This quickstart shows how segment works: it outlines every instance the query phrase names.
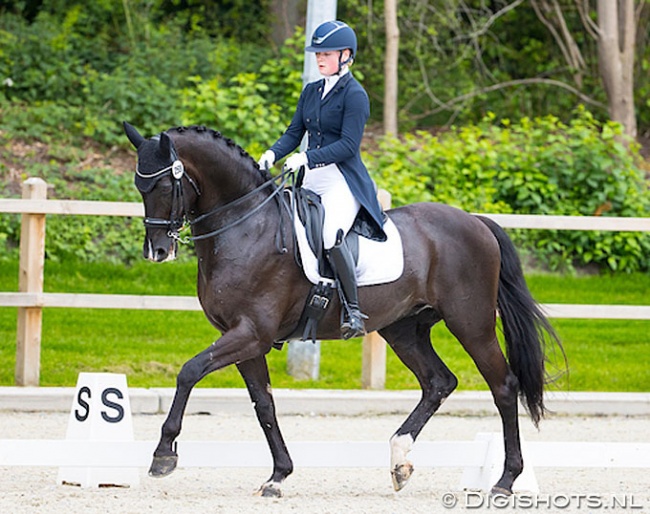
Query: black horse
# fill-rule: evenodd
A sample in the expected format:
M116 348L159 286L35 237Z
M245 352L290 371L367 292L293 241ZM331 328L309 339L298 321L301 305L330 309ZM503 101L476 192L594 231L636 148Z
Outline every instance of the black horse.
M273 458L273 472L257 493L263 496L281 496L281 484L294 468L277 422L266 357L274 344L290 337L296 329L311 285L294 259L288 210L283 210L278 199L281 185L233 141L205 127L173 128L147 140L126 122L125 133L137 150L138 160L135 181L145 205L144 257L158 263L176 258L178 231L185 220L190 223L198 260L198 297L207 318L223 335L184 365L178 375L176 391L149 473L153 476L165 476L175 469L178 457L174 448L191 389L207 374L235 363L245 382ZM515 248L505 232L491 220L440 204L420 203L393 209L387 212L402 234L405 272L393 283L359 288L360 305L368 316L366 328L380 333L404 364L414 373L422 389L421 401L391 438L391 472L395 490L403 489L414 469L406 456L423 427L457 385L457 379L432 348L429 329L441 319L469 354L489 386L502 421L505 450L504 472L492 490L508 494L523 468L518 422L518 395L536 425L544 414L544 342L558 339L527 288ZM335 298L331 308L319 324L318 339L340 339L339 299ZM500 348L496 333L497 309L501 317L508 361ZM283 241L289 251L281 251Z

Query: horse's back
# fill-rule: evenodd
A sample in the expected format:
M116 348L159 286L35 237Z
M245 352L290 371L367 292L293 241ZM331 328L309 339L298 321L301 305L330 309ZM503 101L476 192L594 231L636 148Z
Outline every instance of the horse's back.
M439 203L426 203L422 202L408 205L389 210L387 214L395 223L399 230L405 245L405 254L414 246L425 244L430 245L439 257L450 256L457 258L466 253L472 258L479 252L485 252L484 258L488 258L490 254L499 253L497 240L487 226L477 217L457 208Z
M400 231L404 247L405 269L403 277L407 280L412 277L411 283L423 300L437 309L451 311L453 305L458 303L458 299L487 307L486 314L495 307L500 263L500 252L498 242L490 230L479 218L459 209L439 203L417 203L393 209L387 212Z

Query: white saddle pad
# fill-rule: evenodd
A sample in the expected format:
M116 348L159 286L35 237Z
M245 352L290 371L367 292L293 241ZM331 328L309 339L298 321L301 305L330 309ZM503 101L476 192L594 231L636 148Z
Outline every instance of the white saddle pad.
M404 266L403 248L400 234L392 220L388 218L383 228L388 238L385 242L378 242L359 236L359 257L356 270L357 282L359 286L376 285L395 281L402 275ZM332 279L323 277L319 274L317 258L312 251L307 240L306 231L296 213L295 218L295 224L298 246L304 271L309 281L314 284L321 282L332 283Z

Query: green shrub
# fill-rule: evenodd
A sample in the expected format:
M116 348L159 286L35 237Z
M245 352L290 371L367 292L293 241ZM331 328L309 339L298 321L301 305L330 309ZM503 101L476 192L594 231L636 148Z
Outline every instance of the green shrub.
M143 73L136 67L129 65L109 73L98 73L90 70L84 81L83 94L89 100L83 111L85 115L77 132L106 144L117 145L124 143L124 136L121 122L125 120L137 126L142 133L152 135L160 132L170 126L176 125L180 115L179 96L177 91L169 87L156 77Z
M551 116L531 120L525 117L516 124L504 119L498 124L492 115L478 125L459 128L435 137L422 131L399 140L381 140L378 150L366 159L379 185L391 192L395 206L422 200L441 201L473 212L638 217L647 216L650 211L650 195L635 145L630 150L621 143L621 127L613 123L599 124L585 109L578 109L568 126ZM534 256L552 269L567 268L595 263L602 268L627 272L650 270L650 234L627 232L561 231L521 230L512 233L519 244L525 246Z
M277 66L265 65L273 52L253 44L208 37L201 31L185 32L178 22L170 21L159 26L141 18L143 33L124 35L111 33L111 25L104 22L122 13L108 2L90 6L75 5L59 16L42 11L31 25L13 15L3 16L0 27L0 128L9 131L16 137L35 138L45 141L58 140L79 141L86 137L108 145L127 144L122 132L121 121L128 120L146 134L154 134L181 123L183 95L190 96L193 88L204 81L208 84L217 77L234 90L225 92L227 98L235 102L251 94L250 73L261 69L272 91L284 90L282 99L293 96L293 91L282 88L286 76L292 75L293 67L282 68L296 43L288 45L275 60ZM265 120L267 102L271 119L280 117L272 99L262 99L253 115ZM199 88L196 92L210 95L212 91ZM253 97L245 107L255 107ZM95 32L84 24L97 25ZM208 125L216 125L213 117ZM187 123L198 123L202 120L192 120ZM259 84L260 91L267 86ZM236 132L230 136L239 139Z
M235 140L253 155L258 155L269 145L275 134L280 134L285 125L281 107L276 104L269 104L264 97L269 88L259 80L259 75L254 73L240 73L223 84L218 78L205 81L200 77L193 77L193 87L184 89L182 102L183 108L182 123L187 125L200 124L216 128L225 135Z
M242 72L225 79L222 74L212 77L193 76L189 80L191 84L182 91L182 123L188 125L199 124L214 128L236 141L252 155L259 155L280 136L288 124L299 97L302 86L301 73L303 61L303 52L298 50L304 45L304 34L299 29L293 38L287 41L278 57L273 57L262 65L259 72Z
M366 161L380 187L390 192L395 206L422 201L437 201L470 211L510 212L508 206L504 203L494 202L495 188L493 181L495 174L494 167L486 165L493 156L488 140L480 141L475 137L478 133L476 128L467 128L454 133L454 137L437 138L423 131L405 135L401 141L391 138L381 140L377 151L366 156Z
M141 219L132 219L109 216L86 216L48 215L46 219L46 254L49 259L56 261L72 257L86 261L108 261L131 262L141 258L141 248L144 231ZM106 201L142 201L133 184L132 170L115 170L99 165L79 166L79 162L96 160L95 151L62 146L51 150L45 158L38 160L25 160L25 177L36 176L48 182L48 198L55 198ZM0 255L15 259L20 235L20 215L0 215ZM8 194L2 196L17 196Z

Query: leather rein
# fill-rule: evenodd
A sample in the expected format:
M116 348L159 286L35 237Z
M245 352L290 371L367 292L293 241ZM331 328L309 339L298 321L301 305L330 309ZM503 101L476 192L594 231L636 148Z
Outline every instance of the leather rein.
M143 221L146 228L166 228L169 237L183 244L215 237L240 224L257 213L272 200L276 199L280 216L280 221L276 238L276 247L280 253L287 253L287 248L284 233L284 225L281 204L288 208L280 193L285 190L286 183L293 184L294 173L284 169L278 176L270 178L254 189L234 200L211 210L192 219L188 218L184 211L183 204L183 188L182 179L185 178L190 184L198 196L202 195L196 183L186 172L183 165L172 146L172 156L173 162L168 166L150 174L145 174L136 168L136 174L144 179L152 179L156 181L169 174L172 179L172 206L169 219L145 217ZM272 187L272 193L247 213L222 227L204 234L182 238L179 233L187 224L193 226L202 221L241 204L254 195L268 187Z

